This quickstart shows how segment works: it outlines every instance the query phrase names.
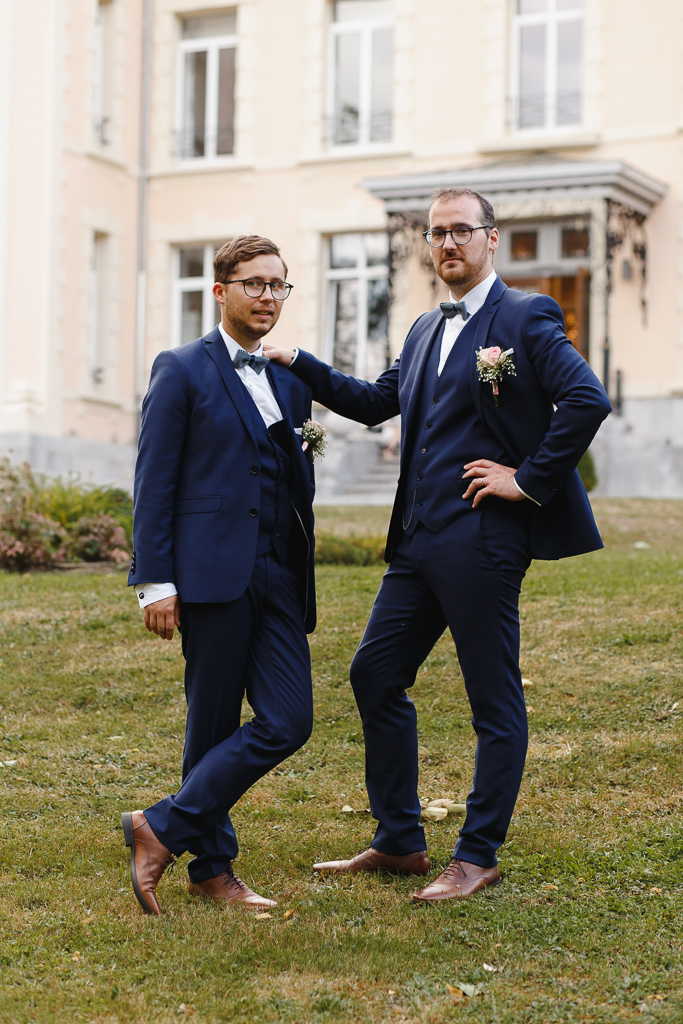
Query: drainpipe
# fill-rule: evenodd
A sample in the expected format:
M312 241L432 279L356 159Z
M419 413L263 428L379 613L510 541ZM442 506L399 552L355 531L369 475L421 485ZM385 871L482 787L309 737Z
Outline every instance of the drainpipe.
M603 373L603 385L608 396L610 392L610 357L611 353L610 324L610 300L612 285L613 238L610 230L611 210L611 202L608 198L606 202L605 273L604 313Z
M153 0L143 0L143 30L140 129L138 212L138 256L135 389L136 419L136 436L139 436L141 406L145 384L146 293L147 289L147 236L148 202L149 140L151 84Z

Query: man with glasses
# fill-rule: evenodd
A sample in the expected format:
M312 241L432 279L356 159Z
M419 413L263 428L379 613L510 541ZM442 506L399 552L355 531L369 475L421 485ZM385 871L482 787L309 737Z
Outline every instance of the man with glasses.
M420 903L465 898L501 880L495 852L504 841L520 787L527 746L527 719L519 662L518 597L531 558L557 559L603 546L576 466L610 409L608 398L593 372L566 337L561 309L551 298L509 290L492 269L499 239L493 207L479 192L464 188L441 188L433 196L426 238L437 275L449 286L451 300L414 322L399 359L374 383L360 381L329 368L309 354L265 349L311 387L314 398L335 412L372 426L401 413L401 471L385 555L389 564L350 674L364 729L367 784L372 812L379 824L370 849L350 859L315 864L319 872L346 873L384 869L403 874L425 875L430 869L418 798L418 742L415 707L407 695L420 667L447 627L454 639L478 738L473 783L453 859L432 883L411 897Z
M221 323L205 337L156 357L143 407L135 484L133 555L128 584L134 585L148 630L169 641L177 627L181 632L188 709L180 791L146 809L123 814L124 838L131 851L131 880L136 897L147 914L160 914L156 887L166 867L185 850L196 855L189 865L189 893L261 909L276 903L251 891L232 871L238 845L228 811L254 783L305 743L312 728L312 690L307 634L315 627L312 502L314 489L311 457L302 451L301 428L311 413L311 391L299 378L264 358L262 339L274 328L292 286L285 281L287 270L276 245L264 237L246 236L225 245L216 253L214 295L221 308ZM245 693L255 717L239 726Z

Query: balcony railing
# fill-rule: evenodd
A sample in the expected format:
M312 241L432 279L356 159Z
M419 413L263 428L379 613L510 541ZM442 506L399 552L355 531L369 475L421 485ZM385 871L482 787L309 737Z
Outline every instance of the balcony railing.
M580 91L562 91L553 95L545 94L534 94L508 98L508 125L514 130L571 126L580 124L582 116L582 96Z
M338 146L388 142L392 140L393 122L393 115L391 110L376 111L368 116L363 117L357 110L349 109L343 109L326 119L325 142L329 145Z
M173 135L173 154L176 158L185 160L192 159L203 159L219 156L232 155L234 151L234 127L209 131L205 131L192 128L176 130Z

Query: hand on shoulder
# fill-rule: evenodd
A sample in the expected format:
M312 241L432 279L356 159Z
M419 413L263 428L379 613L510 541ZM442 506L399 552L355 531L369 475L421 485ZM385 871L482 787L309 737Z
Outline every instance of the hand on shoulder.
M285 350L264 342L263 347L263 354L272 361L284 367L289 367L294 358L295 349Z

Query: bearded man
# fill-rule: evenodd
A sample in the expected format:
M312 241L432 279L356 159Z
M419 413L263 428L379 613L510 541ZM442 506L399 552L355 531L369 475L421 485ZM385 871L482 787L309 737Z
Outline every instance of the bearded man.
M338 414L374 426L401 413L401 470L385 554L389 564L349 674L364 728L367 786L372 813L379 823L370 848L351 859L315 864L317 871L335 873L383 870L424 876L430 869L418 795L418 744L416 710L408 695L419 668L447 627L454 640L478 737L472 786L452 861L436 879L411 897L420 903L465 898L502 879L495 854L505 839L521 782L527 747L527 717L519 663L519 593L531 558L558 559L603 547L577 466L610 408L608 397L592 370L566 337L562 312L553 298L509 290L492 269L499 238L494 210L482 194L466 188L439 188L433 195L427 239L437 275L448 285L452 301L422 315L411 327L399 359L372 384L343 375L303 351L265 347L266 354L287 367L312 389L313 398Z

